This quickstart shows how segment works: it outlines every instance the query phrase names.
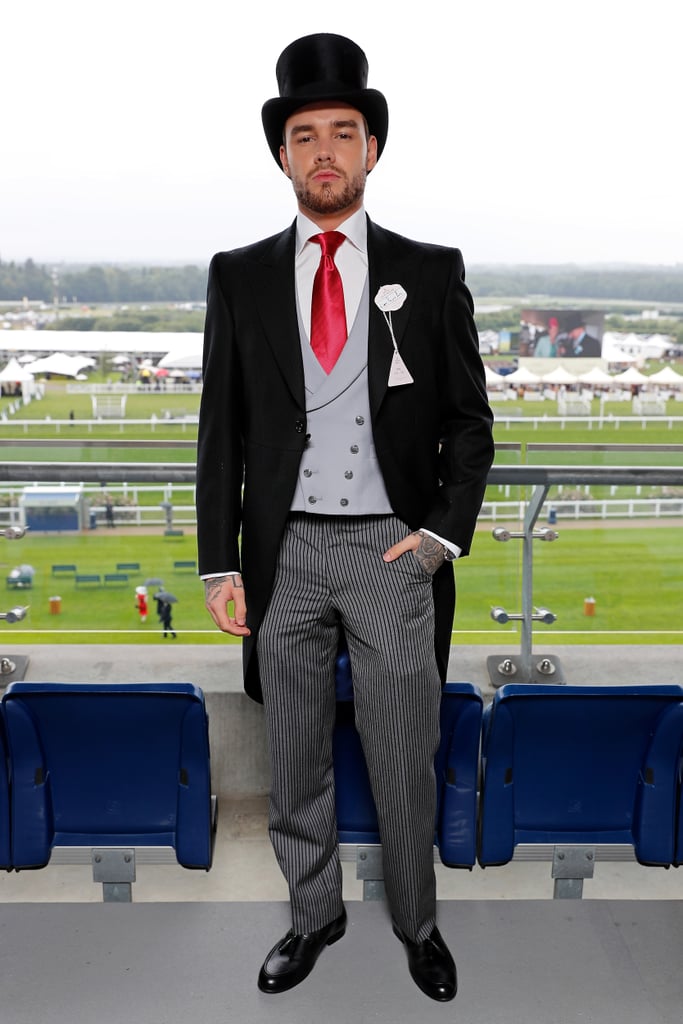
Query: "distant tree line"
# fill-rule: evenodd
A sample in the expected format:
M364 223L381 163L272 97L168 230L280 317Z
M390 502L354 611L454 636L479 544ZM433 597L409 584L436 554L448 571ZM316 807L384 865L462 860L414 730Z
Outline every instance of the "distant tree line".
M683 263L674 267L658 267L590 268L573 265L545 267L541 266L502 266L498 267L472 266L468 271L467 278L469 286L475 296L520 298L535 295L566 299L586 299L670 303L683 303Z
M56 294L61 301L82 303L201 302L205 300L207 267L192 265L181 266L75 265L40 265L29 259L24 264L0 261L0 300L18 302L24 299L52 303ZM559 299L585 299L669 303L683 303L683 264L672 267L655 267L593 268L574 265L560 266L471 266L468 272L468 283L475 297L525 298L531 295L541 295Z
M53 303L56 295L60 302L97 303L180 302L203 302L206 297L207 268L193 265L165 267L157 266L130 267L121 265L96 265L85 267L70 265L50 266L37 264L29 259L24 264L0 262L0 300L19 302L24 299Z

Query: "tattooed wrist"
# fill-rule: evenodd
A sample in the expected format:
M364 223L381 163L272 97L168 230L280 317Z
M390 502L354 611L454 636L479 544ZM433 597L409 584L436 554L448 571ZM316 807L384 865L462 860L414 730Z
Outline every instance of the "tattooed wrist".
M445 549L443 544L435 538L420 531L416 531L415 535L420 537L420 541L416 550L415 548L414 554L418 562L425 573L432 575L441 567L445 560Z
M214 577L205 580L205 592L206 600L210 601L219 595L226 581L230 583L233 589L243 589L243 584L241 574L237 573L230 573L222 576Z

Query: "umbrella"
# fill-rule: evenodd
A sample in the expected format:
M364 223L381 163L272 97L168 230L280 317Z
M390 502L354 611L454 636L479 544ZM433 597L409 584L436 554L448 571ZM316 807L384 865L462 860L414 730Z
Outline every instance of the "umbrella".
M154 593L154 599L168 603L177 603L178 599L175 595L167 591L162 590Z
M163 587L163 580L160 578L149 578L144 581L145 586L150 587L156 586Z

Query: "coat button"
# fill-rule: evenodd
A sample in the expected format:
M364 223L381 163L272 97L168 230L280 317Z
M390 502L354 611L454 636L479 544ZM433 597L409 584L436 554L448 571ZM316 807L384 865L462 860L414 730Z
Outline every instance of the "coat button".
M350 452L353 454L358 454L359 452L359 446L355 444L350 447Z
M294 425L296 433L303 433L305 428L305 424L303 420L299 419L295 421Z
M344 475L346 480L351 480L353 477L353 472L349 470L347 470Z
M348 506L349 502L347 498L343 498L341 499L340 500L340 506L344 507Z
M362 415L358 415L355 419L355 423L360 426L364 425L365 421L364 417Z
M311 495L310 497L309 495L308 501L310 504L314 504L317 502L317 498L315 496Z

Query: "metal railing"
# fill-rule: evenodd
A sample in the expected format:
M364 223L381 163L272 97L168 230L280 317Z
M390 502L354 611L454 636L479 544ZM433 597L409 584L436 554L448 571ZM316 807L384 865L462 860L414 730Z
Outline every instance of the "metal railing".
M535 682L552 678L554 682L563 681L560 666L547 657L545 665L534 665L532 653L532 630L534 620L553 621L549 609L533 609L533 550L535 541L552 539L548 530L536 531L536 524L552 487L567 486L683 487L683 459L678 465L648 466L560 465L513 465L495 464L489 472L488 485L527 488L527 495L523 507L523 523L520 531L508 536L522 540L522 609L520 613L507 613L504 609L494 608L491 615L496 621L505 622L514 618L520 622L521 647L519 655L488 666L494 686L508 679L523 682ZM121 484L194 485L196 467L192 464L128 462L62 463L0 462L0 482L56 484L91 483ZM672 458L683 452L683 446L670 446Z

